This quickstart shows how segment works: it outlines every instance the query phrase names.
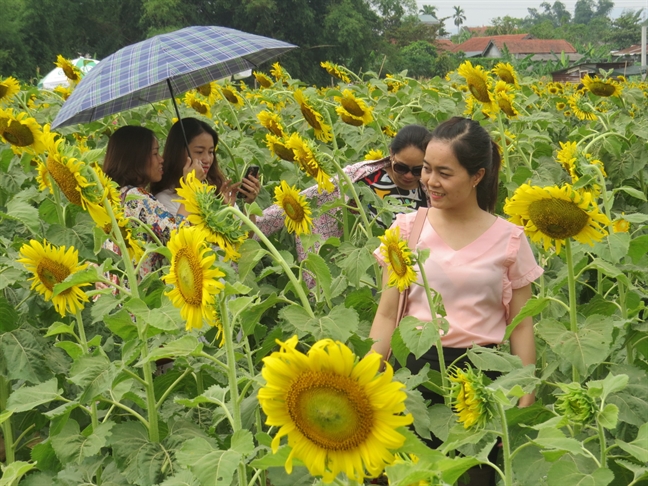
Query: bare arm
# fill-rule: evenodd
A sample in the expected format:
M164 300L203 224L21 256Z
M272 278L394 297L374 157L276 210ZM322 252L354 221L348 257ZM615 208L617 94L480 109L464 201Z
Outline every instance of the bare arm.
M512 333L510 338L511 352L522 360L523 365L536 364L536 352L533 322L532 317L527 317L518 325ZM509 324L531 297L532 295L530 283L528 286L513 290L512 299L510 305ZM535 394L533 393L522 397L519 402L519 407L525 407L530 405L534 402Z
M383 289L376 314L373 322L369 337L376 341L372 347L372 351L381 354L383 358L387 357L390 347L391 338L396 326L397 311L399 298L399 292L397 287L387 287L388 277L388 271L385 267L383 270Z

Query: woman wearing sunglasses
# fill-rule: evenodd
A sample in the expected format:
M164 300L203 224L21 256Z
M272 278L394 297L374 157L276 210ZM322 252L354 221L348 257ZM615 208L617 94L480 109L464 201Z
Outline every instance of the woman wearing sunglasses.
M390 196L395 197L399 204L410 206L413 210L423 207L428 207L428 198L420 182L423 166L423 161L426 147L431 135L428 129L419 125L407 125L399 131L390 144L390 155L380 160L361 162L342 168L352 181L368 186L380 199ZM313 232L322 236L323 240L333 237L342 237L342 228L340 227L338 210L333 210L313 219ZM284 213L276 204L266 209L257 224L264 234L268 235L280 230L284 225ZM301 194L319 206L334 201L340 197L339 187L335 179L336 186L334 191L319 193L316 185L304 190ZM380 225L386 228L391 224L393 217L385 221L384 213L380 214L383 220L376 218L377 212L373 206L368 205L369 212ZM307 256L300 239L296 239L298 257L300 261Z

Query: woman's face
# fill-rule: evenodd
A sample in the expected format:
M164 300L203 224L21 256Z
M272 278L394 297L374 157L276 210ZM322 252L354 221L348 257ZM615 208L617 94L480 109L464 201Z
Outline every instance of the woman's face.
M209 169L214 161L214 142L213 138L209 133L203 132L193 138L189 144L190 155L192 159L200 161L202 166L204 175L203 174L202 181L206 178Z
M154 136L152 150L148 160L147 169L148 182L151 183L159 182L162 178L163 172L163 159L159 152L159 144L156 138Z
M471 176L456 157L449 142L438 140L432 140L427 147L421 181L426 187L432 207L439 209L460 209L472 204L477 205L476 186L481 180L485 172L483 168Z
M419 185L425 152L414 146L409 146L396 153L391 152L390 175L394 183L400 188L408 190L416 189Z

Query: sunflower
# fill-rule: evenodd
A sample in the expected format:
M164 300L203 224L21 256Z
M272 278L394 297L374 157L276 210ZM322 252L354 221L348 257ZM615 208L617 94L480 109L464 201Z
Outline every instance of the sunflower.
M612 223L614 233L625 233L629 232L630 228L630 222L620 217Z
M310 234L312 223L310 216L311 212L305 197L301 195L296 187L289 186L287 182L282 180L280 186L275 187L275 204L283 210L286 217L284 222L289 233L294 233L298 236L303 233Z
M85 163L77 159L63 155L60 150L60 146L64 139L48 142L48 153L46 161L46 165L48 173L57 184L61 191L71 203L83 207L82 194L83 189L95 185L90 183L82 172L85 167ZM95 201L89 201L94 203Z
M493 74L497 75L500 79L507 84L519 87L516 71L510 63L506 63L500 62L492 69Z
M69 87L61 86L60 85L55 87L53 91L59 95L61 96L61 97L64 101L68 99L71 95L72 91Z
M173 231L167 246L172 255L170 273L162 277L165 283L173 285L173 289L165 293L176 307L180 309L181 316L186 322L186 331L202 328L204 319L211 327L217 325L216 315L213 307L216 302L215 297L224 288L224 284L218 280L226 275L213 266L216 259L216 254L212 252L207 242L209 235L206 230L193 226L183 226L177 230Z
M197 87L196 92L206 99L206 103L210 106L212 106L218 98L219 95L217 89L215 82L209 82Z
M282 82L287 81L290 77L290 76L281 65L277 62L275 62L272 66L270 70L271 75L278 81Z
M289 162L295 162L295 155L292 149L288 147L285 138L267 134L265 138L266 138L266 145L272 154L280 158Z
M258 400L267 417L266 424L280 428L271 443L274 453L278 450L282 437L287 435L291 451L285 463L286 472L291 473L293 458L301 460L313 476L323 476L324 483L330 483L342 472L350 479L362 483L365 477L376 477L395 459L392 451L402 446L406 438L396 429L412 424L412 415L402 415L406 394L402 391L403 385L393 379L393 370L387 362L385 373L377 374L381 363L380 354L370 354L358 361L350 349L342 343L327 339L316 342L306 355L296 350L298 341L295 335L285 343L277 341L282 349L263 359L264 366L261 372L267 384L258 391Z
M366 125L373 121L372 108L367 107L364 101L356 97L351 90L344 90L341 97L335 96L334 100L342 105L336 108L336 111L345 123L355 126Z
M222 97L228 101L231 104L239 108L243 107L245 103L243 98L240 95L236 89L231 86L219 86L219 90Z
M62 69L65 75L72 84L77 84L80 80L82 75L80 69L74 65L68 60L62 56L58 54L56 63L54 64L58 67Z
M622 89L621 85L613 79L601 79L597 77L591 78L588 73L581 80L586 89L587 89L594 94L601 97L620 96Z
M184 103L189 107L193 109L198 113L203 115L211 119L211 113L210 106L207 102L207 100L203 100L196 96L196 94L192 92L187 92L184 97Z
M324 123L322 114L317 111L309 104L305 98L302 90L299 89L294 92L294 97L300 107L301 112L304 118L307 122L314 130L315 137L325 143L331 141L333 137L331 126Z
M320 62L321 67L325 69L329 75L338 79L346 83L350 83L351 81L348 75L344 71L342 67L336 64L326 61L328 62Z
M397 135L397 131L392 128L393 127L387 126L382 126L381 129L383 133L391 138L393 138Z
M330 181L330 176L325 172L316 159L312 150L307 141L301 138L298 133L293 133L286 142L286 147L293 151L295 160L299 163L300 168L316 180L318 185L318 192L326 191L333 192L335 187Z
M175 200L184 205L189 214L187 218L190 223L204 230L206 237L206 241L216 244L225 252L225 260L236 260L241 257L237 250L240 245L247 237L247 232L242 228L241 223L230 213L223 214L221 210L225 207L222 198L217 192L217 187L203 183L195 177L195 172L187 174L186 180L180 179L181 187L177 189L178 196L182 199Z
M406 242L400 238L400 229L397 225L395 228L386 230L385 235L378 238L382 244L380 248L382 254L387 264L389 275L388 287L398 287L399 291L402 292L417 280L417 274L413 267L412 258L412 253Z
M274 83L270 77L265 74L261 72L254 71L253 74L258 84L263 88L270 88L272 87Z
M383 159L385 156L381 149L372 149L365 155L364 160L368 161L379 160Z
M495 94L495 99L497 104L501 110L503 112L510 118L514 118L518 116L518 112L513 105L513 101L515 97L512 91L511 86L504 81L500 80L496 84L494 92Z
M0 82L0 103L4 103L10 101L20 90L20 84L14 77L8 77Z
M406 84L402 82L393 78L394 77L390 74L386 74L385 80L384 80L387 87L388 92L395 93L402 87Z
M571 175L575 173L574 170L578 155L577 142L559 142L561 149L557 153L556 159L560 162L564 169Z
M476 371L469 367L464 370L457 368L449 374L449 378L452 383L451 394L454 409L458 417L458 421L463 424L465 429L481 427L485 426L493 417L492 407L490 405L490 394L484 382L484 376L480 370Z
M34 118L28 116L27 112L22 112L14 117L12 108L5 110L0 110L0 138L11 145L12 150L15 154L20 155L25 152L31 153L35 155L42 154L45 150L45 138L43 129Z
M38 240L31 240L28 244L24 244L20 250L21 258L16 260L24 265L27 270L33 274L31 288L42 294L47 302L51 300L56 310L61 316L65 316L67 309L72 315L83 308L82 302L88 302L88 297L80 288L91 284L87 283L75 285L53 297L54 286L62 282L69 276L86 268L87 264L78 264L78 252L75 248L71 247L66 250L66 246L56 247L45 241L41 244Z
M553 240L556 246L556 253L560 253L561 246L567 238L573 238L577 241L591 245L599 241L609 233L604 227L611 223L592 201L592 193L575 191L571 185L541 187L523 184L515 192L512 198L506 200L504 211L514 223L524 227L526 233L533 242L543 242L545 250L549 249Z
M278 137L285 137L284 129L282 125L280 116L278 114L274 113L264 110L257 114L257 117L261 125Z
M556 105L556 109L560 111L563 111L565 109L566 105L564 102L557 102Z
M470 61L465 61L457 70L460 75L465 78L468 89L477 101L489 107L493 107L493 101L489 91L490 79L482 66L477 66L473 67Z
M594 111L594 110L590 103L588 103L589 100L585 98L582 94L574 93L568 99L568 103L571 109L576 117L581 120L595 120L598 118Z

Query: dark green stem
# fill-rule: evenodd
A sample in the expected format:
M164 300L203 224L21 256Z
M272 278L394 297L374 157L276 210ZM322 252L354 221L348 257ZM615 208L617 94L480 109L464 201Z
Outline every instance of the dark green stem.
M568 273L569 312L570 318L570 331L576 334L578 331L576 302L576 288L572 252L571 241L568 237L565 246L566 262ZM573 365L572 368L572 380L577 383L579 383L580 379L578 371Z
M502 441L502 450L504 466L504 486L512 486L513 484L512 461L508 428L506 415L502 404L498 402L498 408L502 429L502 433L501 437Z
M1 425L4 441L6 459L4 464L8 465L15 462L15 448L14 439L11 421L11 417L8 417ZM7 403L11 389L11 384L4 376L0 375L0 413L6 411Z

